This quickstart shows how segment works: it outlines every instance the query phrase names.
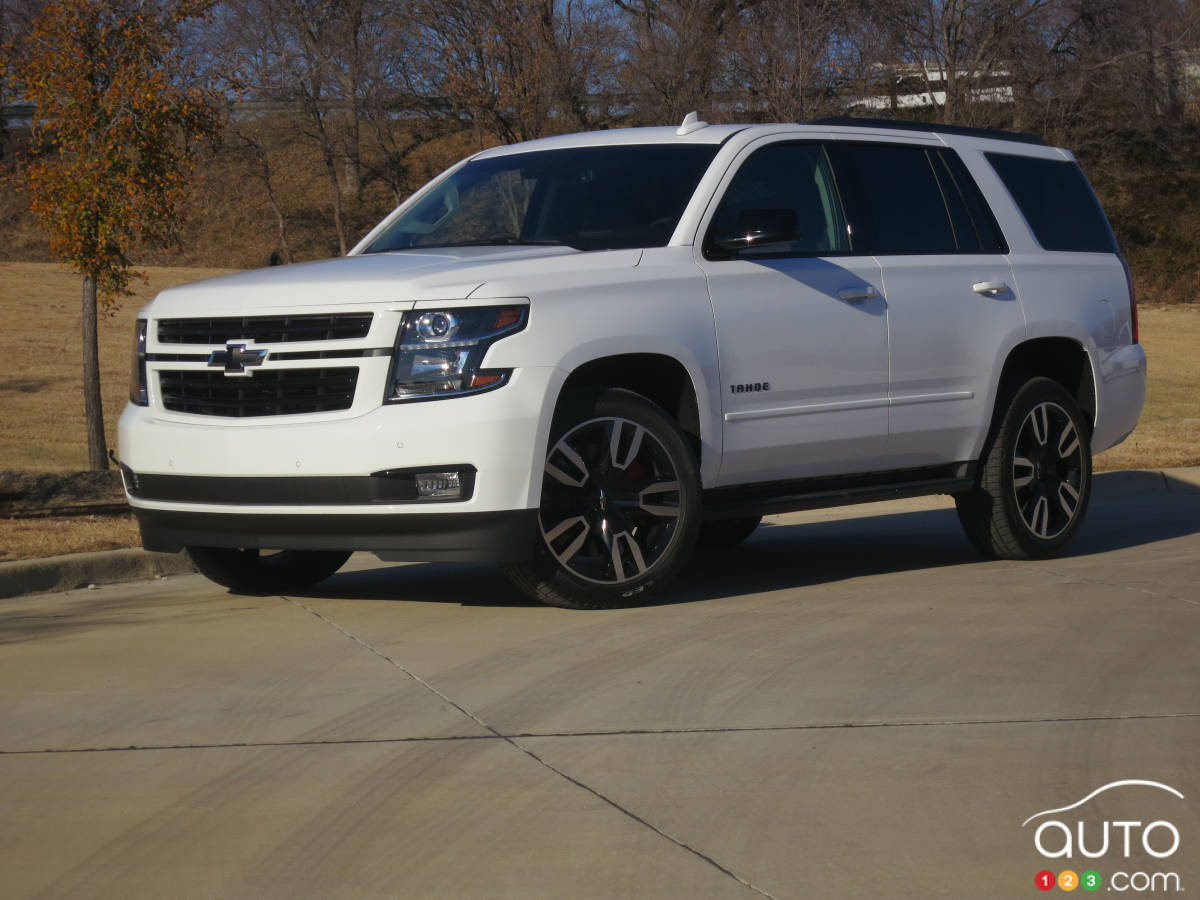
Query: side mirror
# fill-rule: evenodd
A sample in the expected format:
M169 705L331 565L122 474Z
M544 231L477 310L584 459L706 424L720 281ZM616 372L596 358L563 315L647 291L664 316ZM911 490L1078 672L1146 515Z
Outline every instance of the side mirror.
M752 247L775 243L789 242L799 240L802 236L796 229L796 211L789 208L748 208L738 214L732 234L715 237L712 241L712 246L731 255L735 255L741 251Z

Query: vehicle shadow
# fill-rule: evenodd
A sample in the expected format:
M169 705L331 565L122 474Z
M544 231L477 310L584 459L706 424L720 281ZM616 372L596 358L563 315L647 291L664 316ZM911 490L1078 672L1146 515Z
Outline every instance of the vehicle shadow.
M341 572L305 592L293 592L290 597L319 599L374 600L394 602L446 603L467 606L508 607L540 607L540 603L527 597L508 582L496 565L483 563L433 563L387 564L382 563L378 566Z
M945 508L797 524L766 523L743 545L728 550L699 550L678 582L656 605L675 604L831 583L863 576L987 563L964 536L953 509ZM1078 557L1115 551L1200 533L1200 489L1181 484L1169 491L1158 473L1144 473L1158 481L1155 490L1147 493L1145 485L1126 483L1115 490L1102 475L1083 529L1068 555ZM509 585L497 568L488 564L422 564L380 566L340 573L304 595L316 598L456 603L466 606L538 606Z

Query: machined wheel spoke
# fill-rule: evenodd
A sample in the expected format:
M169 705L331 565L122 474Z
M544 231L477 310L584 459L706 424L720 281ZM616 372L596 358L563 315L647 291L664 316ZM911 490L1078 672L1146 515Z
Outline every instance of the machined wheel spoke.
M617 581L620 582L644 573L647 568L641 549L636 540L629 532L621 532L613 535L611 557ZM626 566L623 557L622 548L626 549L634 570L633 574L627 574Z
M1060 459L1066 459L1074 454L1079 448L1079 435L1073 423L1068 419L1061 432L1057 444L1057 452Z
M582 457L564 439L558 442L548 455L545 465L545 472L556 480L571 487L581 487L587 482L590 473ZM556 456L560 456L579 473L579 477L571 475L555 461Z
M1041 538L1049 537L1050 505L1048 499L1042 494L1033 503L1032 508L1026 519L1027 523L1032 531Z
M613 422L610 443L610 457L614 467L623 470L627 469L637 456L640 451L643 439L646 433L646 429L632 422L616 418ZM627 444L624 438L631 431Z
M663 495L679 492L679 484L678 480L655 482L642 490L639 494L638 502L641 509L652 515L662 517L678 517L680 510L677 496L672 504Z
M1015 488L1020 489L1026 487L1034 480L1035 474L1035 467L1033 462L1028 457L1018 455L1013 458L1013 483Z
M1043 446L1047 444L1050 429L1048 404L1043 403L1033 409L1029 416L1029 420L1033 437L1038 444Z
M1057 499L1059 504L1069 521L1074 517L1080 501L1080 493L1073 484L1065 480L1059 484L1057 492Z
M566 565L576 556L585 544L590 532L590 527L586 519L582 516L576 516L564 520L550 530L545 533L546 543L559 561ZM578 532L565 549L561 551L555 549L555 541L569 532L573 528L577 528Z

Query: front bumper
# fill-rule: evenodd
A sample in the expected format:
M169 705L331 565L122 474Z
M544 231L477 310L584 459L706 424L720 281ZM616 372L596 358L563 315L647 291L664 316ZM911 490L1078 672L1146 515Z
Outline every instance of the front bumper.
M519 369L504 388L475 396L379 407L364 414L321 418L287 417L287 421L233 420L156 414L154 407L127 406L119 424L119 450L129 501L138 519L146 549L172 551L184 546L373 551L390 559L498 561L527 559L533 552L541 471L554 403L565 374L551 366ZM463 497L452 500L420 499L412 494L410 472L452 470L463 472Z
M389 560L414 561L521 561L532 557L537 529L536 509L472 513L421 513L400 515L307 514L293 513L253 514L217 513L141 508L134 507L145 549L172 553L186 546L311 550L367 550Z

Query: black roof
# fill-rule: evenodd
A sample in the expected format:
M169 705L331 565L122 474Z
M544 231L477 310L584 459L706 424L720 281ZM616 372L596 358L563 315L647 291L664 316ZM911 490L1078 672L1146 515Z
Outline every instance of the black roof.
M1044 139L1039 135L993 129L988 129L923 122L843 116L816 118L805 123L812 125L845 126L929 132L950 134L1041 145L1046 145Z

